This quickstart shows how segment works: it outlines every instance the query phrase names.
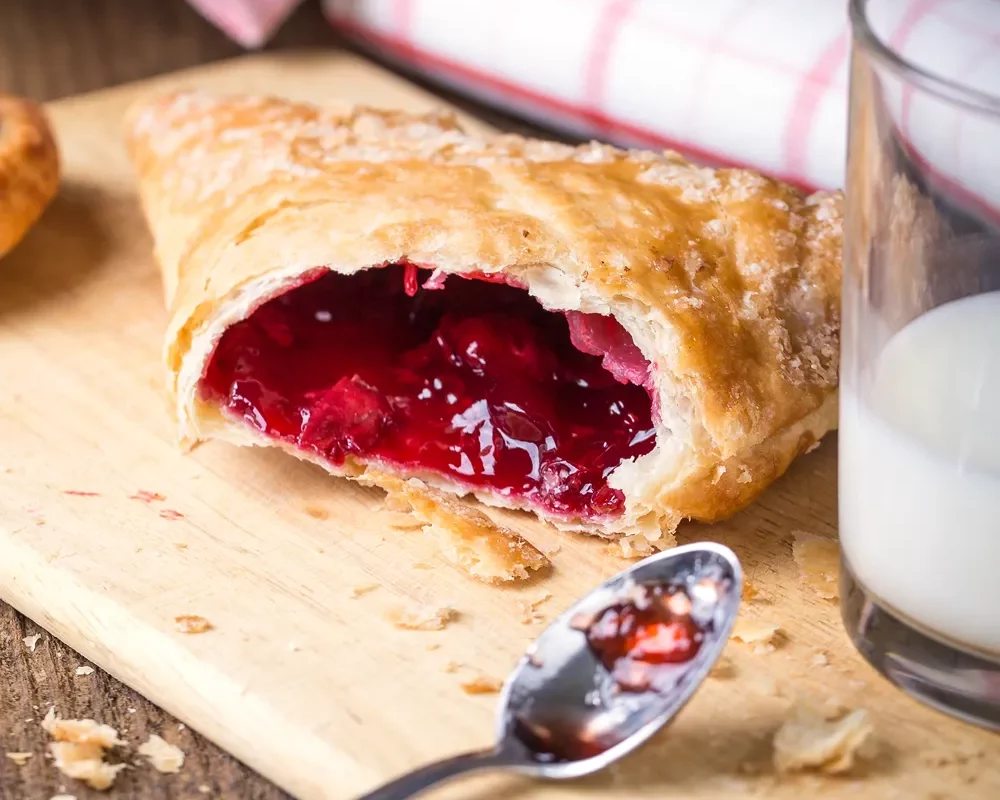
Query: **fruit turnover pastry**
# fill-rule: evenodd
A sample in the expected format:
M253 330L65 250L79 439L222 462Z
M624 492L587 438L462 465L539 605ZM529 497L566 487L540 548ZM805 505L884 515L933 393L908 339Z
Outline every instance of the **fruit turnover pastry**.
M57 192L59 181L59 160L56 146L44 115L36 105L22 98L0 94L0 258L18 243L37 220Z
M451 114L318 107L266 97L223 97L190 91L146 101L129 112L127 137L171 312L165 354L182 442L210 439L277 447L339 475L384 487L427 521L453 559L484 579L523 577L546 560L531 546L458 498L472 495L488 505L529 510L560 528L627 539L642 550L670 544L681 519L718 520L745 506L835 424L842 216L840 195L805 193L752 172L695 167L672 153L625 151L594 143L577 147L516 136L467 134Z

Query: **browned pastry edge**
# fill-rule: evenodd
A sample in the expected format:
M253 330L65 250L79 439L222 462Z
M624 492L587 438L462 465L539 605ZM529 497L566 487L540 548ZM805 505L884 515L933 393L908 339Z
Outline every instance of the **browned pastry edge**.
M30 101L9 95L0 94L0 258L10 251L23 237L40 216L57 191L59 180L59 162L57 149L49 126L40 108Z
M404 480L369 468L359 480L362 484L378 486L387 492L392 499L402 502L424 526L425 533L433 539L446 559L472 576L487 582L526 580L530 573L551 565L546 556L516 532L495 523L484 513L468 503L440 492L415 479Z

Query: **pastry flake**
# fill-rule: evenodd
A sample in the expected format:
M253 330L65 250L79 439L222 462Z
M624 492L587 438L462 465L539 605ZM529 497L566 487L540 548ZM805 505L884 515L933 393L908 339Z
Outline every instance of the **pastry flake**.
M138 749L139 754L144 756L148 759L151 766L159 772L167 774L179 772L183 765L185 756L181 749L168 743L161 737L155 734L151 734L146 742L140 745Z
M186 92L150 99L131 110L126 134L170 309L166 357L181 439L188 444L215 438L243 445L273 445L340 475L359 479L369 469L420 481L440 493L475 496L489 504L531 511L559 527L665 545L681 519L718 520L746 505L835 424L842 220L839 193L806 194L750 171L697 168L673 153L627 151L594 144L577 147L507 135L471 136L447 113L416 114L363 108L321 108L279 99Z
M126 767L125 763L109 764L104 761L105 752L112 747L125 744L118 737L118 732L113 728L88 719L58 719L53 706L40 725L54 739L47 747L57 769L68 777L80 780L95 790L105 790L111 787L120 771Z
M799 571L800 577L821 599L832 600L839 598L839 573L840 555L837 541L816 536L797 530L793 532L794 539L792 547L793 556Z
M829 720L816 710L801 706L796 708L774 736L773 764L779 773L810 770L831 774L839 774L850 771L859 755L865 755L870 744L873 727L867 712L861 708L835 720Z
M532 571L537 571L551 563L535 546L513 531L497 524L481 511L469 504L458 500L415 479L406 481L371 470L361 480L366 483L372 483L386 490L395 506L408 506L412 517L417 520L445 558L472 576L489 583L527 579Z

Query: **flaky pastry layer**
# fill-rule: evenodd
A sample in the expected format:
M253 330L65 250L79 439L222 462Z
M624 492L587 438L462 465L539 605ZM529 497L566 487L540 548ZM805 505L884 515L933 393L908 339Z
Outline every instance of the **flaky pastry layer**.
M835 426L842 212L839 193L808 194L750 171L702 169L669 152L625 151L594 143L577 147L508 135L470 136L446 113L413 114L353 107L321 108L268 97L222 97L190 91L154 99L131 110L126 133L170 308L166 361L182 440L222 439L243 445L272 445L316 461L289 445L270 440L200 399L199 383L223 331L319 267L345 274L404 261L433 267L448 274L499 274L526 289L548 309L614 315L651 364L657 443L653 451L614 470L608 483L626 494L624 514L598 519L555 518L536 508L530 509L561 527L604 535L639 534L662 547L682 519L718 520L743 507L787 468L792 459ZM470 490L440 475L406 473L436 490L464 494ZM317 460L332 473L358 478L368 467L352 459L340 466ZM482 490L474 493L486 503L517 508L518 501Z

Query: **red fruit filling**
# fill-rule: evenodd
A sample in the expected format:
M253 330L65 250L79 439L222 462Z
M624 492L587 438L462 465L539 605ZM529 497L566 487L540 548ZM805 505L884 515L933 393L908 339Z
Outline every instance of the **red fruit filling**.
M622 691L645 691L654 685L658 668L687 662L697 654L705 634L689 616L691 602L683 590L654 585L637 587L630 600L607 607L588 624L585 633L592 652L611 674Z
M625 499L620 491L607 485L607 477L622 461L649 453L655 444L649 393L649 366L626 332L610 317L576 314L569 318L545 310L525 290L487 280L429 278L429 271L410 264L368 270L349 276L328 272L268 302L224 332L202 381L202 396L261 431L339 465L348 456L374 460L414 471L439 473L470 488L484 488L538 505L557 516L592 518L620 514Z

